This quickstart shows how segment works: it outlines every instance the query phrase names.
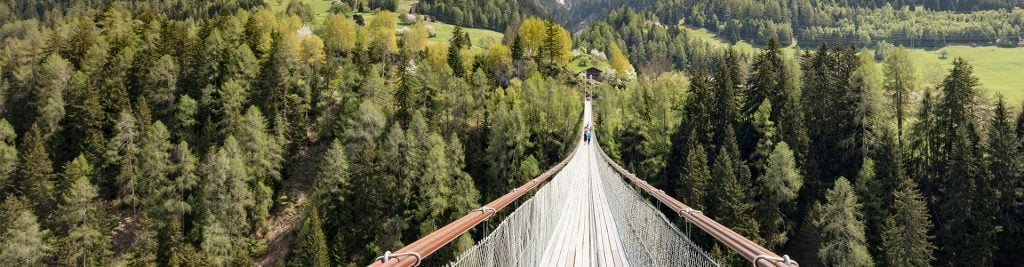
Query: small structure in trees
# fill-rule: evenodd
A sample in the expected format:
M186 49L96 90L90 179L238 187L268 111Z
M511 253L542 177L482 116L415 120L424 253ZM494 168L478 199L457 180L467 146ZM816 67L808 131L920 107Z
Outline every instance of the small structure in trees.
M578 76L583 79L585 79L597 81L602 81L602 75L605 72L595 67L590 67L578 73Z

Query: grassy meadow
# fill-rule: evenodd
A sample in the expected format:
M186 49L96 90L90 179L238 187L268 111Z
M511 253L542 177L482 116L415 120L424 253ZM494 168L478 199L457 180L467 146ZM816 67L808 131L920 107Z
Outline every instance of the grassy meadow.
M471 50L475 52L480 52L485 50L488 45L496 42L500 42L503 37L502 33L489 30L473 28L464 28L463 30L469 34L472 45ZM453 25L435 21L426 23L435 29L437 35L428 39L429 44L446 43L452 37ZM302 2L309 4L316 20L317 25L323 22L330 13L331 1L327 0L299 0ZM274 12L280 12L284 11L288 4L288 0L270 0L266 2ZM415 1L401 1L399 4L399 14L407 13ZM368 23L375 16L371 13L356 13L363 16ZM397 25L398 29L407 25Z

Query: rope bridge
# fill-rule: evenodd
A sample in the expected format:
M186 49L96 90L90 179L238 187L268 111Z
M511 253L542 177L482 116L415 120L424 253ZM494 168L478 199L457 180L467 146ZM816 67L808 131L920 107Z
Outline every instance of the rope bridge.
M534 188L540 187L531 198L523 202L488 235L447 265L454 266L718 266L718 262L693 242L640 193L647 194L674 211L690 225L695 226L748 260L755 266L797 266L797 262L779 256L748 240L641 180L611 160L595 142L584 143L582 139L575 151L559 164L524 185L394 253L388 252L370 266L417 266L422 258L430 255L462 234L470 230ZM591 125L591 102L586 101L583 120L585 125Z

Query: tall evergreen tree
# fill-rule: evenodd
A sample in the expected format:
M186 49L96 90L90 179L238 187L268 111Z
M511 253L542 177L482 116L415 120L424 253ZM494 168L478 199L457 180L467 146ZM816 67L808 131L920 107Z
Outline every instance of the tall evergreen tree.
M41 130L37 125L33 124L26 135L22 139L22 144L19 150L20 156L16 178L11 183L11 191L12 195L21 196L29 200L39 214L49 215L49 212L53 203L55 185L55 181L53 165L48 152L45 146L45 137Z
M791 213L795 207L795 202L797 195L803 184L804 180L796 166L794 155L785 142L780 142L775 148L768 159L767 167L763 176L758 179L755 191L759 199L756 211L760 224L761 235L765 238L767 247L772 248L779 247L787 242L793 222L786 218L790 218L795 214Z
M1024 212L1020 211L1022 196L1022 174L1021 169L1024 165L1021 152L1022 146L1021 139L1017 137L1011 124L1010 115L1003 96L999 95L993 115L989 123L987 154L989 156L988 167L993 179L993 184L999 193L997 218L1001 218L998 223L1003 227L1003 233L999 235L998 242L999 247L997 264L1009 264L1024 260L1024 247L1019 240L1024 240Z
M820 217L816 217L813 222L820 230L822 244L818 251L818 255L822 263L826 266L875 266L869 253L865 237L864 223L862 218L861 207L857 196L848 180L840 176L835 182L835 186L826 193L826 202L822 207Z
M54 249L46 241L49 232L40 227L36 217L29 206L24 200L14 197L7 197L0 209L0 265L9 266L31 266L44 265L46 258L50 256Z
M798 98L798 87L797 80L792 78L797 70L787 67L786 59L783 55L778 42L775 38L771 38L765 51L756 57L751 68L751 73L746 88L743 92L745 98L742 111L748 116L755 113L765 99L769 100L772 105L771 120L778 124L777 130L779 138L791 146L797 158L798 162L802 162L806 153L808 141L808 135L804 120L803 109Z
M807 184L809 194L803 197L820 198L825 189L833 182L834 177L854 177L859 169L864 156L862 133L864 133L863 124L858 118L858 111L862 103L862 88L855 83L856 79L851 79L855 71L860 68L860 62L853 47L836 47L830 50L824 43L814 54L805 54L803 66L804 74L803 102L806 109L805 115L808 135L810 142L806 168L808 177L818 177Z
M936 107L936 120L935 124L938 134L935 139L938 148L933 170L939 178L937 182L938 192L936 203L938 207L938 222L937 241L939 248L938 260L958 265L993 265L996 247L995 238L1000 229L995 220L999 200L989 197L998 194L995 190L991 175L984 161L984 154L975 121L974 106L978 81L973 74L973 68L962 59L956 59L953 68L943 82L943 97Z
M466 73L466 67L463 62L462 51L465 45L461 26L455 26L452 33L452 37L449 41L448 54L448 63L456 77L464 77Z
M683 165L685 169L677 182L676 196L683 200L688 205L696 209L704 209L708 207L707 202L708 185L711 181L711 174L708 168L707 159L707 155L703 146L699 142L695 142L696 138L694 133L691 132L690 139L690 147L688 151L686 160Z
M105 145L103 134L105 114L101 105L99 91L91 86L85 73L77 71L72 78L67 95L66 116L64 120L64 127L63 131L65 152L59 158L67 160L81 153L97 162L102 158Z
M931 242L932 237L927 232L932 227L924 199L913 180L903 177L900 188L893 192L895 200L892 214L886 218L881 235L881 243L885 262L887 266L930 266L930 262L934 259L933 254L935 247Z
M59 54L54 53L47 57L44 62L40 65L36 75L38 76L33 78L38 81L32 93L34 97L31 104L35 109L36 122L47 139L58 130L59 122L65 115L65 102L64 98L71 78L74 70L70 62L61 57Z
M104 265L109 252L109 239L102 231L102 207L98 200L98 189L91 184L92 168L86 158L80 155L64 167L64 180L71 183L61 187L61 198L57 206L56 220L59 225L58 229L62 235L58 242L61 252L58 260L62 265L73 266L87 266Z
M708 214L716 218L716 220L741 235L758 243L763 243L759 235L759 224L752 215L753 204L744 187L739 184L735 171L736 163L731 157L727 150L723 148L719 153L711 169L711 175L716 178L718 184L710 188L711 191L706 202L709 209Z
M888 56L885 59L885 76L884 87L891 95L892 99L891 102L897 122L897 139L901 148L903 144L903 131L904 119L911 92L916 89L916 82L915 71L907 49L902 46L887 51Z
M326 237L322 228L322 219L319 215L318 209L315 205L311 205L310 211L307 215L297 237L296 247L290 253L288 261L288 266L299 266L322 267L331 266L327 245Z
M11 124L10 125L6 119L0 119L0 198L3 198L8 190L8 183L12 181L13 176L12 175L16 169L18 160L18 152L16 147L16 143L17 136Z
M111 165L109 168L113 169L116 176L112 185L116 186L118 199L117 204L131 208L133 215L138 215L138 210L139 200L138 194L142 172L139 166L140 145L143 133L140 126L135 117L130 112L122 112L115 127L115 135L108 142L108 146L106 154L106 162Z

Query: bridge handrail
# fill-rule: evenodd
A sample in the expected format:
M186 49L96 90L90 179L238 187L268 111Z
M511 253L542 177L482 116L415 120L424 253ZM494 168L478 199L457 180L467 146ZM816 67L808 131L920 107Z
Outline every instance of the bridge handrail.
M429 256L497 213L501 210L527 193L531 191L556 174L572 159L579 149L580 144L578 141L571 153L556 165L517 188L481 207L473 210L468 214L404 247L395 252L387 251L384 256L378 257L368 267L386 267L399 266L406 267L419 265L422 258ZM580 134L583 131L581 123ZM578 139L580 135L576 135Z
M668 207L675 211L688 222L693 224L749 261L755 266L768 267L788 267L799 266L797 262L788 258L788 254L781 257L769 250L740 235L700 212L677 200L633 174L619 165L605 153L603 149L599 149L604 159L618 172L627 180L647 194L655 198Z

